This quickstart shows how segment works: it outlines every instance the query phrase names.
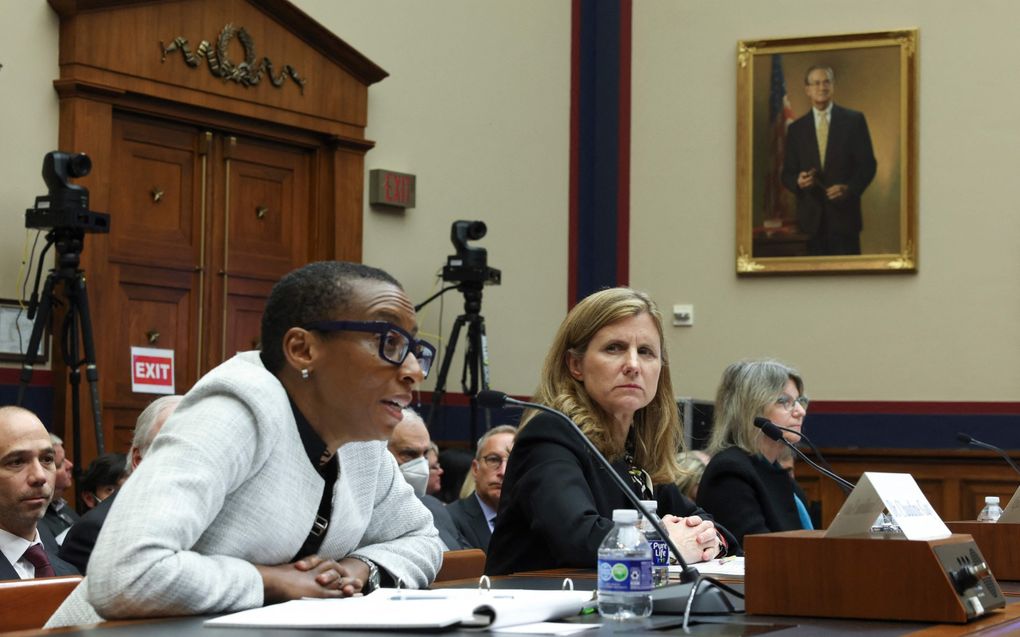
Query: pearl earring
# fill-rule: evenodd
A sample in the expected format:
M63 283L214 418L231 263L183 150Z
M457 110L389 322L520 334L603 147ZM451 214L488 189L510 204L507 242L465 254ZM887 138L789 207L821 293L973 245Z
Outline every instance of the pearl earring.
M303 368L300 373L303 380L308 380L310 376L310 372L307 368Z

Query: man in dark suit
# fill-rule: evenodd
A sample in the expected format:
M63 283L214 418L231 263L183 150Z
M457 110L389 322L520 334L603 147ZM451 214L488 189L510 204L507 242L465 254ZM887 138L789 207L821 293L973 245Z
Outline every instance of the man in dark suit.
M117 490L101 501L69 529L59 551L59 556L76 567L82 574L86 573L88 561L109 511L117 495ZM182 396L176 395L168 395L159 398L150 403L137 419L131 447L128 453L128 476L142 460L163 425L180 403Z
M54 449L47 430L33 413L20 407L9 406L0 408L0 579L32 579L36 577L77 574L77 569L57 557L57 545L52 535L39 524L53 496L56 473Z
M506 465L516 434L516 429L508 425L501 425L491 429L479 439L476 454L471 466L471 474L475 483L475 492L451 504L447 507L458 529L472 547L487 551L495 519L498 511Z
M427 494L427 486L431 476L431 472L427 455L432 446L428 430L420 415L411 409L405 409L403 418L394 429L388 443L388 449L397 461L399 470L421 500L433 515L433 523L437 530L445 550L459 550L471 547L456 527L445 504L434 496Z
M72 475L73 463L66 455L62 439L51 432L50 438L54 447L56 476L53 497L44 516L40 522L40 526L46 528L54 537L58 545L62 542L69 528L81 518L63 498L63 494L73 484Z
M860 232L862 227L861 196L876 174L876 163L866 119L862 113L835 105L832 100L835 90L833 69L825 66L811 66L805 75L805 90L812 104L812 110L791 124L788 130L782 174L783 185L797 197L797 219L800 230L808 236L808 255L847 255L860 254Z

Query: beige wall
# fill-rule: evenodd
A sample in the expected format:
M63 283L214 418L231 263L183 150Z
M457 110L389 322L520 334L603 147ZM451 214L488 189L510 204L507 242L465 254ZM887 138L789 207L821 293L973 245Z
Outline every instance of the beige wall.
M373 211L366 204L364 261L391 270L418 303L438 289L435 276L455 249L450 241L450 224L457 219L485 220L489 234L476 244L487 248L489 265L503 270L503 285L485 288L482 309L489 337L492 388L529 395L537 384L537 370L566 307L567 224L569 171L570 3L565 1L444 0L438 3L409 0L300 0L296 4L389 72L391 76L369 89L369 136L377 145L367 156L366 169L381 168L417 174L417 207L405 213ZM463 311L464 296L455 291L445 294L441 337L448 339L455 317ZM439 333L440 300L435 300L419 316L423 332L434 340ZM459 393L461 365L466 348L464 329L445 388ZM431 389L435 373L425 386Z
M32 207L36 196L47 194L41 175L42 161L45 154L57 147L58 101L51 82L58 76L58 21L56 15L43 0L0 0L0 89L0 225L0 298L11 299L19 297L20 283L18 275L27 233L23 226L25 209Z
M661 305L694 303L696 323L693 328L671 328L669 337L677 394L711 397L724 365L740 357L769 355L783 358L802 369L810 396L831 400L1017 401L1020 396L1020 218L1009 184L1015 182L1020 128L1010 107L997 110L985 100L1011 105L1019 99L1012 42L1020 7L1004 0L961 4L950 0L918 2L805 2L797 0L705 2L643 0L634 3L631 283L649 290ZM808 277L749 279L734 276L736 42L741 39L856 32L909 27L920 27L919 149L920 272L916 275Z
M858 2L849 10L844 2L807 3L802 0L702 2L670 0L634 2L631 283L649 291L667 311L673 303L694 303L696 326L668 330L677 394L710 397L724 365L744 356L776 355L802 368L812 397L833 400L1020 400L1020 214L1011 194L1020 130L1012 105L1019 101L1011 44L1019 11L1011 1ZM494 387L517 393L531 392L547 344L565 310L568 185L570 2L545 1L299 0L298 5L392 74L370 90L368 136L378 142L366 165L418 174L418 207L402 215L365 209L365 261L390 269L419 301L434 289L435 274L453 249L447 234L453 219L485 219L490 264L504 270L504 285L487 288L483 310L488 322ZM912 276L852 276L739 279L734 275L735 51L737 39L920 27L920 273ZM57 145L57 103L51 81L57 76L57 18L42 0L0 0L0 217L8 231L0 234L0 297L13 297L24 236L22 214L44 187L39 173L43 154ZM444 338L463 305L459 293L446 296ZM438 302L422 313L424 332L438 333ZM461 345L447 389L459 389ZM989 94L1005 108L983 104Z

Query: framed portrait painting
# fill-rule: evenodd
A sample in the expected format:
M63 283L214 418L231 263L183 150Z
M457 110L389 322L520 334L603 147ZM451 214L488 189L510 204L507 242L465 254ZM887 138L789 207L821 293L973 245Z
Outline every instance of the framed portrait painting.
M918 30L910 29L884 32L739 41L738 48L736 272L740 275L858 272L917 272L917 78Z

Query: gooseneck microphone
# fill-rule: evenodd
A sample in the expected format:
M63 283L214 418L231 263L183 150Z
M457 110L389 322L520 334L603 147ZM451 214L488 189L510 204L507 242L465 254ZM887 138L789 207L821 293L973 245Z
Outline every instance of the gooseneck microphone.
M699 572L688 565L662 524L642 506L640 500L616 471L605 457L573 421L566 414L545 405L515 399L502 392L491 390L482 390L477 395L478 405L487 408L499 408L508 404L535 409L553 415L569 425L584 443L592 455L605 470L627 499L656 530L667 544L670 550L682 568L680 579L681 583L693 583L699 578Z
M777 428L785 432L793 433L799 437L800 441L806 443L811 449L819 464L831 471L836 472L826 460L818 449L809 438L806 434L799 430L781 426L771 423Z
M844 491L848 493L854 489L855 485L839 476L834 472L827 469L814 462L793 444L786 440L783 435L783 431L792 431L795 433L800 433L795 430L791 430L776 425L769 420L763 417L755 417L753 425L762 430L763 434L775 441L783 443L817 471L830 478L836 482Z
M1020 469L1003 449L993 445L979 441L967 434L962 432L957 432L957 438L961 443L978 447L993 451L997 453L1018 473L1020 473Z

